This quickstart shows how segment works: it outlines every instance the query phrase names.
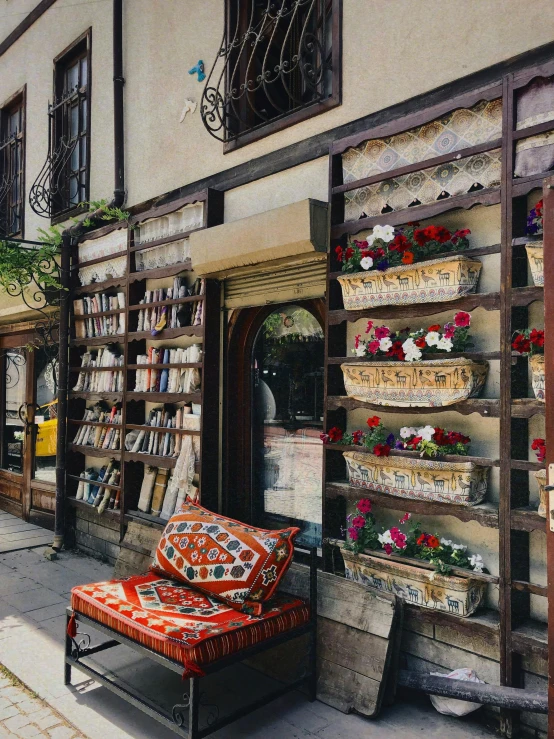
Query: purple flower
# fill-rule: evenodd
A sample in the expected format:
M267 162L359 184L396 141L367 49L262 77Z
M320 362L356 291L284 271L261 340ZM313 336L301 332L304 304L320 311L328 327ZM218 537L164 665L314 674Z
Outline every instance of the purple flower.
M390 433L386 440L386 444L392 447L395 441L395 438L393 433Z
M377 264L377 270L381 271L385 271L389 266L389 262L386 258Z
M399 450L403 450L404 448L404 442L400 439L396 441L395 448Z

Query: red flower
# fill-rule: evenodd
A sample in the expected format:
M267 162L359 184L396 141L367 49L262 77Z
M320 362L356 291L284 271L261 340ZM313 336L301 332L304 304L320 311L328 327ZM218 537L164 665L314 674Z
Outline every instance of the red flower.
M340 428L336 427L332 427L329 431L328 433L329 439L333 442L337 442L342 440L343 438L343 432Z
M451 233L445 228L441 226L429 226L423 230L428 240L436 241L440 243L445 243L451 239Z
M464 238L472 232L468 229L463 229L461 230L457 230L454 235L455 236L459 238Z
M349 529L348 527L348 534L351 540L356 541L358 538L358 531L359 530L354 527L350 527Z
M423 349L426 347L426 342L424 337L418 337L414 342L417 347Z
M377 456L383 456L388 457L390 453L390 446L386 444L377 444L373 449L373 453Z
M384 544L383 547L384 550L387 555L391 555L393 550L393 549L392 545L387 543L388 544Z
M424 246L430 239L427 234L425 229L415 229L413 236L416 242L420 246Z
M433 438L436 443L440 446L446 445L447 444L447 440L445 437L445 433L443 428L437 427L436 429L435 427L435 432Z
M370 428L374 428L378 426L380 422L380 417L374 416L367 419L367 424Z
M361 335L356 335L354 338L354 347L357 349L359 346L361 338Z
M532 329L530 334L529 339L531 343L538 347L544 347L544 331L542 330Z
M441 330L441 326L438 324L434 324L428 328L429 333L430 332L432 331L437 332Z
M365 330L365 333L367 334L372 330L374 323L373 325L373 321L369 320L368 321L367 326Z
M352 435L354 444L360 444L363 434L364 433L360 430L356 430L358 431L354 431Z
M517 334L515 338L512 343L512 348L521 354L530 352L531 342L522 334Z
M466 327L470 326L471 320L471 316L468 312L460 311L455 315L454 320L456 327Z
M545 446L545 439L539 438L537 438L533 440L531 447L532 450L538 450L540 447Z
M403 255L401 260L403 264L408 265L412 264L414 261L414 253L410 251L405 251Z
M426 543L427 535L423 534L421 534L417 541L416 540L417 545L423 545Z
M434 536L429 536L427 542L426 541L426 546L433 549L436 548L440 547L440 542L438 538Z
M410 242L404 234L398 233L389 245L389 249L394 251L403 252L407 251L410 247Z
M405 523L411 518L411 514L407 512L404 515L399 521L400 524L404 524Z
M345 255L345 260L347 261L353 257L354 253L354 251L352 247L348 247L346 250Z
M357 516L352 520L352 524L355 528L359 529L364 527L366 522L364 517L362 516Z
M328 435L329 434L321 433L320 434L320 440L325 444L329 443L330 439Z
M367 499L363 499L359 500L356 506L357 510L361 513L367 514L371 512L372 506L370 499L365 498Z
M335 249L335 253L337 257L338 260L342 260L343 250L341 246L337 246Z

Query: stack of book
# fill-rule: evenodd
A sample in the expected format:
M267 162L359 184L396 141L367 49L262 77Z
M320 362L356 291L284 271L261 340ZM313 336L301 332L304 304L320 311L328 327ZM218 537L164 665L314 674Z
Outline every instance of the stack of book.
M126 437L126 447L130 452L168 457L177 457L181 450L182 435L166 432L159 430L164 428L185 430L195 427L199 430L199 416L191 417L191 406L186 406L176 409L151 409L146 425L153 427L153 430L141 430L136 435L132 432Z
M107 425L103 426L91 426L85 425L80 427L73 442L74 444L84 446L90 446L99 449L120 450L121 430L109 426L121 423L121 412L114 406L106 421ZM92 410L87 409L83 420L97 421L97 414ZM98 422L103 423L104 419Z
M118 462L114 460L110 460L110 462L99 470L90 468L81 473L76 495L76 500L82 500L86 503L98 508L98 512L101 513L107 508L114 509L119 509L120 490L105 488L102 484L107 484L111 486L118 486L120 481L120 467Z
M86 372L79 372L78 381L72 391L79 392L121 392L123 389L123 372L115 370L113 371L93 371ZM103 368L113 368L123 366L123 358L115 345L110 345L95 351L85 352L82 358L81 367L89 369L94 367Z
M163 306L155 306L151 308L144 308L139 311L137 331L152 331L157 333L166 328L176 328L188 326L197 326L202 325L202 302L191 301L186 303ZM205 289L205 280L201 279L196 280L192 288L188 288L183 277L176 277L172 288L160 288L146 292L144 297L139 304L146 304L178 299L190 296L203 296Z
M196 368L172 368L156 369L156 365L198 363L201 356L201 348L197 343L189 347L172 349L150 347L147 354L137 356L137 365L146 365L145 369L136 370L136 380L134 392L165 392L174 393L178 392L189 393L197 391L200 387L200 371Z
M125 333L125 294L120 292L115 296L111 296L104 293L84 297L74 300L75 332L76 338L91 338L105 336L120 335ZM120 309L124 312L108 316L93 316L96 314ZM82 319L78 318L83 315Z

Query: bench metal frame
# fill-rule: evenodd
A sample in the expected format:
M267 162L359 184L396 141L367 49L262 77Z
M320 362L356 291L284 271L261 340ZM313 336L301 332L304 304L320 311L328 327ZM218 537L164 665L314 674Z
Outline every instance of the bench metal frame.
M64 666L64 684L70 684L73 666L127 702L143 711L185 739L201 739L252 712L281 696L304 685L308 688L308 698L312 703L316 698L317 622L317 548L309 548L309 555L309 582L310 620L303 625L201 667L207 677L227 667L303 635L310 634L307 672L291 682L284 684L250 703L221 718L216 706L203 702L205 697L201 692L201 684L204 677L188 677L188 692L184 694L182 704L174 705L171 714L161 708L151 699L114 677L103 674L83 660L95 654L122 644L182 676L183 664L158 653L87 616L68 608L66 612L67 624L74 614L77 627L88 625L110 638L96 646L92 646L89 634L78 631L76 637L69 637L66 627ZM201 706L208 707L207 726L199 728L199 711ZM297 552L304 551L296 547Z

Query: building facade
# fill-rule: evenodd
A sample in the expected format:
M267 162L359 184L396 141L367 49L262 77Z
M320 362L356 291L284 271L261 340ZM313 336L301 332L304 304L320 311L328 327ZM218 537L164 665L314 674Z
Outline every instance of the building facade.
M350 237L365 238L375 224L406 225L409 206L423 224L471 230L471 249L481 249L480 296L471 306L475 352L490 355L482 405L428 414L378 412L388 429L429 424L457 430L472 438L471 455L491 462L486 502L472 515L401 500L395 506L378 494L379 522L390 526L408 509L425 527L482 554L489 575L483 606L471 619L411 606L405 617L403 652L411 669L472 667L485 682L537 689L547 687L547 538L544 521L535 514L540 495L533 439L549 439L543 411L535 405L510 413L509 399L527 400L527 376L510 376L505 330L544 326L544 304L538 293L518 294L516 316L502 302L507 289L532 287L515 255L508 271L504 245L524 236L526 215L542 196L543 181L551 170L548 123L554 106L554 8L551 3L429 1L307 0L283 2L279 11L258 2L167 0L76 0L5 0L0 11L0 239L40 240L42 229L69 227L88 210L81 203L110 202L123 184L127 219L106 225L98 220L73 240L72 251L68 413L58 419L55 362L39 349L35 296L0 296L1 402L0 508L53 528L55 504L56 424L67 421L66 540L130 569L137 555L147 557L150 539L140 542L142 527L154 532L165 500L155 492L167 485L170 467L159 458L177 459L186 438L196 466L191 484L205 505L268 528L294 521L311 544L339 538L358 494L343 487L346 471L340 450L324 449L319 435L333 427L364 429L372 406L347 402L337 359L349 355L368 321L364 313L347 317L333 273L339 270L333 251ZM448 306L425 313L407 307L405 314L381 315L391 327L449 321ZM547 736L547 718L522 712L519 729L529 736ZM101 515L87 502L95 485L84 481L87 469L103 475ZM115 421L120 435L109 440L84 431ZM148 438L146 425L165 426L189 433ZM163 365L196 365L144 370L153 361ZM513 717L501 717L505 733L512 731ZM513 133L527 128L528 148ZM115 64L122 38L122 76ZM326 569L333 570L336 557L326 554Z

